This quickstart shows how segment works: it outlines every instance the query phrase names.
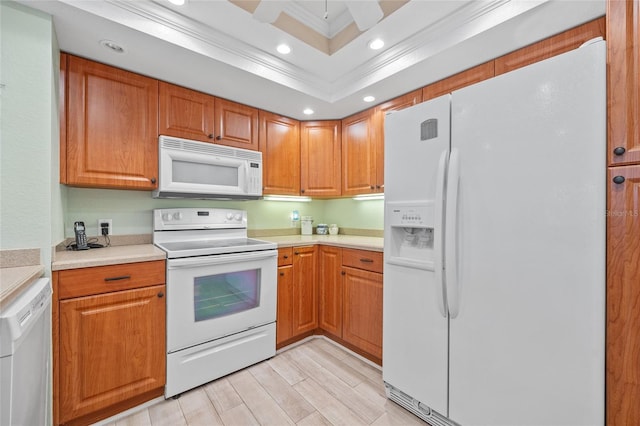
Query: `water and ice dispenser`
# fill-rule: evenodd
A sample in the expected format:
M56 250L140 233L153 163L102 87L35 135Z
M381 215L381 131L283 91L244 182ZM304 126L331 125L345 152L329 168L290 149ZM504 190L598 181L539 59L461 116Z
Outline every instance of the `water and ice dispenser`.
M392 202L387 203L386 219L389 224L387 228L390 234L384 237L389 239L387 258L387 262L403 266L429 270L434 270L434 205L432 201L410 203Z

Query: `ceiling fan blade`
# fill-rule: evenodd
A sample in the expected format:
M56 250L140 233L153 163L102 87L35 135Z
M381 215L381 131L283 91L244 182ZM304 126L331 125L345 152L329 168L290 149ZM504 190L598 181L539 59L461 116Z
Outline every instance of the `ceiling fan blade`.
M366 1L360 0L358 1L345 1L346 5L357 26L360 31L365 31L373 26L383 18L383 12L379 5L377 0L370 0Z
M273 23L278 17L284 8L286 3L287 2L281 1L274 1L262 0L258 5L253 14L253 18L263 23Z

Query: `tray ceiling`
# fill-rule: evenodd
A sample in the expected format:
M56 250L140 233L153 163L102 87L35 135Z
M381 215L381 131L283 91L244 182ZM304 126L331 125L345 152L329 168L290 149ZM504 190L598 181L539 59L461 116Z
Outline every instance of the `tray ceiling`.
M605 0L452 0L357 0L353 1L321 0L280 1L276 0L187 0L183 6L176 6L165 0L19 0L23 4L52 15L59 45L61 50L291 117L304 120L341 118L372 106L361 101L365 95L374 95L376 104L605 14ZM123 54L102 47L102 40L110 40L124 48ZM368 48L369 41L379 37L386 42L382 49L375 51ZM291 46L291 53L284 55L275 50L281 42ZM302 113L304 108L312 108L316 113L308 117Z

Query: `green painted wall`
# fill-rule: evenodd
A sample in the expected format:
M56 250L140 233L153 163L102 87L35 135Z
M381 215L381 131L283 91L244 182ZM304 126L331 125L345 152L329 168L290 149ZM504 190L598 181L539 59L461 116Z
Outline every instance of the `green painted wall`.
M3 1L0 5L0 94L0 249L40 248L42 263L49 273L52 246L63 237L62 217L63 213L63 191L57 183L58 163L59 127L57 90L58 78L58 51L51 17L18 4Z
M147 234L152 232L152 210L156 208L185 207L209 207L232 208L247 210L249 221L249 229L286 229L291 227L290 217L293 210L298 210L301 216L314 216L314 223L336 223L342 227L381 230L383 226L383 201L355 201L351 199L317 200L308 203L267 201L217 201L195 200L153 199L150 192L76 188L68 187L67 192L67 200L65 212L65 236L73 237L73 223L80 220L85 222L88 236L98 235L98 219L113 219L113 235Z

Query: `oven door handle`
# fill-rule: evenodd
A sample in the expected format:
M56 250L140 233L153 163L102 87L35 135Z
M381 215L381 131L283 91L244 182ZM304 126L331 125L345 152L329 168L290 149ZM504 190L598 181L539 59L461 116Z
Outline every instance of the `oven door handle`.
M172 259L168 259L167 264L167 269L176 269L190 267L204 266L253 261L277 257L278 250L265 250L263 251L247 252L219 255L195 257Z

